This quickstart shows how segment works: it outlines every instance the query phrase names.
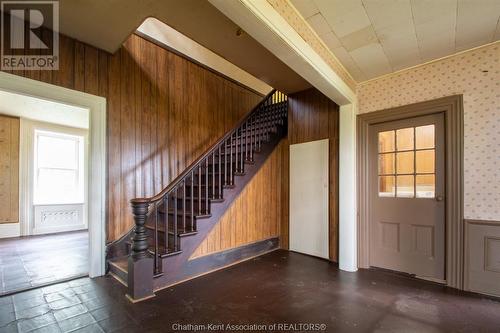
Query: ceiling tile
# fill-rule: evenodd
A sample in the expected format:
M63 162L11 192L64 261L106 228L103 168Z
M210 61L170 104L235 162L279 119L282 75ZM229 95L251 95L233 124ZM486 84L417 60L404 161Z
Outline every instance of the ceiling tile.
M315 0L316 5L328 23L339 38L343 37L370 25L371 23L366 13L360 0Z
M335 34L331 31L329 33L322 35L321 34L321 38L331 51L332 50L342 45L340 41Z
M412 15L411 11L410 0L363 0L363 4L369 18L376 30L380 30L389 29L403 25L412 24Z
M415 23L416 25L435 24L439 25L443 21L450 21L455 22L456 16L457 0L411 0L411 6Z
M385 54L393 70L396 70L415 65L419 63L421 59L416 36L411 6L409 0L363 0L363 3Z
M500 1L496 0L458 0L457 21L456 51L464 50L484 44L488 43L493 41L493 37L496 29L500 13Z
M291 0L292 3L295 8L299 11L302 16L306 19L318 13L319 13L319 11L313 0Z
M455 53L455 40L454 36L450 36L447 34L440 34L439 32L432 36L428 37L425 39L419 42L420 53L423 63L428 61L446 56Z
M359 82L359 81L363 81L367 79L367 78L358 67L350 55L345 48L341 47L339 47L332 50L332 51L337 58L343 65L355 80Z
M307 21L310 25L316 32L320 36L329 32L331 32L331 28L328 24L327 22L324 18L322 14L318 13L308 18Z
M500 39L500 0L291 0L316 31L325 43L349 72L355 80L362 81L394 71L450 55L456 52L491 42Z
M498 20L496 29L495 34L493 40L494 41L500 40L500 17L499 20Z
M421 57L424 62L454 53L455 47L456 13L457 9L457 0L442 0L438 1L432 0L411 0L412 9L415 25L415 29Z
M345 50L351 51L363 46L370 44L379 42L375 33L371 25L364 28L345 36L341 38L342 45L347 49Z
M359 48L353 51L349 52L351 56L354 60L356 64L360 69L368 78L372 78L378 76L388 73L392 71L391 67L382 47L380 44L372 44Z

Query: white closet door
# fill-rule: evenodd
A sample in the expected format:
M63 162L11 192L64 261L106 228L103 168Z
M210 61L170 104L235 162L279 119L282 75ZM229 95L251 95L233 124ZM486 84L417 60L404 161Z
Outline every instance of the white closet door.
M290 250L324 258L329 258L328 233L328 210L329 158L328 154L329 140L325 139L290 146Z

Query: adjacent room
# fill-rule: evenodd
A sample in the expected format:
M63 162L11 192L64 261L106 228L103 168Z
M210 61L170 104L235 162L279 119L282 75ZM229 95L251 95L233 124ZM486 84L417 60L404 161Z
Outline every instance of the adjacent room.
M0 332L416 332L498 332L500 327L500 0L157 0L141 1L61 0L57 1L1 1L0 122Z
M0 232L1 294L8 294L77 277L87 276L89 271L88 219L88 139L89 113L86 109L5 91L0 91L1 147L2 166Z

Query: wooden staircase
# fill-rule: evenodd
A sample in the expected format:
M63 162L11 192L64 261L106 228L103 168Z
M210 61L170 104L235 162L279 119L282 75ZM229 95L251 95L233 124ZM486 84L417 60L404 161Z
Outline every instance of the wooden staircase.
M219 220L232 202L256 173L286 133L288 105L286 95L273 90L248 114L231 130L227 133L185 170L160 193L150 198L139 198L131 200L132 210L134 214L135 226L126 236L108 247L108 265L110 274L128 286L130 298L135 300L148 297L155 290L177 282L199 273L200 268L190 267L188 261L190 256ZM134 269L133 275L128 273Z

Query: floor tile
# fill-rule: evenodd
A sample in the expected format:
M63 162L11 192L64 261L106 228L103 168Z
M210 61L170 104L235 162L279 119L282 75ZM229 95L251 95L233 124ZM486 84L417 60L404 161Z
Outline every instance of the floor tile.
M0 293L12 292L50 283L55 281L85 274L88 272L88 231L83 231L37 236L22 237L11 239L0 239L0 269Z
M58 322L59 326L62 332L68 332L76 330L92 324L96 324L96 322L92 316L88 313L86 313Z
M32 318L18 321L18 331L21 333L27 332L47 326L56 322L56 320L53 314L51 313L46 313L46 314Z

